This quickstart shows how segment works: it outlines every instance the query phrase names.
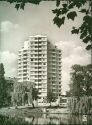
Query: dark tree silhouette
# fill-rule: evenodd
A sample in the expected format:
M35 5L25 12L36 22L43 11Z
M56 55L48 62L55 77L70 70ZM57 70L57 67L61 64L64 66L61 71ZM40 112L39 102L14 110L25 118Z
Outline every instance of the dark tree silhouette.
M53 92L49 91L47 96L47 100L50 104L50 108L51 106L51 102L55 102L56 100L55 94Z
M37 89L33 87L32 90L32 97L33 101L38 99L39 98L38 95L38 90ZM33 107L34 109L34 103L32 103Z
M24 103L27 104L28 104L28 95L29 94L25 93L24 98Z
M7 94L6 81L4 75L5 74L3 62L2 64L1 62L0 67L0 108L6 106L7 104Z
M92 63L92 0L60 0L62 1L58 0L57 0L56 4L57 8L53 10L52 10L55 15L54 20L53 18L54 24L55 24L59 27L61 27L64 23L66 19L71 19L73 22L76 16L77 18L78 13L82 13L83 15L83 20L82 25L81 23L79 27L77 27L73 26L71 33L74 34L79 34L80 36L80 40L81 38L83 42L86 43L87 46L86 47L87 50L91 50L91 65ZM62 3L62 4L59 3L63 2ZM73 9L76 8L78 9Z
M72 66L71 78L70 91L71 95L74 96L78 97L86 95L88 96L92 96L92 65L83 66L77 65L73 65L75 66Z

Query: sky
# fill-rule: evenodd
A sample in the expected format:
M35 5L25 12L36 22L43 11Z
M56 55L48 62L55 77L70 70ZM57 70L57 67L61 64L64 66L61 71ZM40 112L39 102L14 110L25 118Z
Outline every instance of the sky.
M69 90L70 78L71 66L75 64L85 65L90 64L90 52L86 51L85 48L85 44L80 41L79 35L72 35L71 32L72 26L78 26L82 23L82 19L83 15L78 13L79 14L76 18L74 22L70 20L66 20L65 24L60 28L59 28L54 24L53 23L53 19L55 15L52 12L52 10L56 8L55 1L50 1L44 2L46 1L42 2L41 1L40 5L26 4L26 5L24 10L18 10L18 11L15 9L13 4L11 4L11 5L5 2L1 2L0 5L0 63L1 61L4 65L5 69L5 76L12 77L17 77L17 66L18 50L22 47L25 40L26 39L31 35L36 35L38 34L47 35L48 39L59 47L62 51L62 93L65 93L65 91Z

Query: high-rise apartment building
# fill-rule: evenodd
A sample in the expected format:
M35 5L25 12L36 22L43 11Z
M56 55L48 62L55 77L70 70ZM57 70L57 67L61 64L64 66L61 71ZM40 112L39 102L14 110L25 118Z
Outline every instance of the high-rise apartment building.
M35 84L33 85L38 89L39 93L39 97L38 102L39 103L41 104L46 102L47 96L49 91L53 92L56 97L58 98L61 94L61 60L62 54L60 49L59 49L49 41L48 40L46 36L38 35L34 36L30 36L24 43L23 49L19 50L18 59L18 81L20 82L29 81Z

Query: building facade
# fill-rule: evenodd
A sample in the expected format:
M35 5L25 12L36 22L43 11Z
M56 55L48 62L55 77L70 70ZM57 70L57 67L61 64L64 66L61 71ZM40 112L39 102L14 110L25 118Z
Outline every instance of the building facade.
M29 81L33 83L34 83L35 88L37 88L39 92L39 96L38 103L41 104L45 103L47 99L48 92L51 91L52 91L57 98L61 95L61 62L62 54L60 49L59 49L49 41L48 42L47 36L38 35L34 36L30 36L24 43L23 49L19 50L18 59L18 82L22 82Z

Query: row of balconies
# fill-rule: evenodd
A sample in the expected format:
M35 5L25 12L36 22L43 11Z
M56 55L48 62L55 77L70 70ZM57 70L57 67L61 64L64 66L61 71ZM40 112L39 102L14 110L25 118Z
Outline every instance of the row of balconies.
M30 66L30 69L34 70L35 69L47 69L47 66L42 66L36 65L38 66Z
M30 73L47 73L47 70L36 70L34 71L30 71Z
M30 57L34 57L38 58L36 57L40 58L45 57L46 58L47 57L47 53L43 54L44 53L40 54L35 54L31 53L30 56Z
M39 65L40 62L40 64L43 63L43 64L48 62L47 61L45 58L45 60L43 59L35 60L35 59L32 61L24 61L26 62L22 61L18 61L18 65L22 65L22 66L26 65L30 64L28 65L34 65L32 64L36 65Z
M47 69L41 69L43 68L39 69L30 69L30 72L36 72L40 71L43 72L47 72Z
M32 67L30 66L34 67L38 66L36 67L40 67L43 66L41 67L47 66L47 63L45 62L36 62L34 63L29 64L31 65L28 65L24 64L26 65L20 64L19 63L18 68L24 69L28 68L29 69Z
M36 52L31 52L30 55L29 53L30 57L36 57L37 58L38 57L39 59L39 56L44 57L44 56L47 57L47 52L43 51L45 52L38 52L40 53ZM29 56L22 56L17 58L19 59L17 60L25 60L29 59Z
M41 84L44 83L44 85L47 81L46 77L45 79L43 78L44 79L40 78L38 79L31 79L36 83L41 82Z
M47 73L51 76L56 76L56 75L60 76L61 75L60 71L59 73L55 72L49 72Z
M47 54L47 51L43 50L30 50L30 53L35 54L37 53L42 54Z
M37 40L33 41L34 40L30 41L30 45L34 45L35 43L35 45L42 44L47 44L47 40Z
M45 45L41 45L43 46L30 46L29 50L28 51L34 50L32 51L37 50L46 50L47 52L47 46Z
M44 63L35 64L31 64L32 67L35 66L33 67L38 66L44 66L42 67L47 66L47 64L43 62Z
M41 60L43 59L39 60L36 60L30 61L30 64L35 64L36 62L36 64L40 62L41 63L47 63L47 60Z
M32 39L31 38L30 45L32 45L36 44L34 45L39 44L47 44L47 40L45 39L40 39L42 40L38 39L40 40L36 39L38 40Z
M31 70L20 68L18 70L19 73L29 73L30 70L30 74L33 74L31 75L36 74L42 74L40 75L45 74L47 74L47 70L49 75L50 74L56 75L57 73L57 75L60 74L61 74L61 70L58 70L58 73L56 70L52 70L48 69L50 70L44 69L38 69L40 70L36 69L33 70L29 69Z
M46 75L48 74L44 73L44 75L40 73L40 74L33 73L35 74L30 74L30 77L30 78L35 79L47 79ZM19 76L28 76L29 74L29 73L18 73ZM39 76L38 77L38 75L39 75Z
M30 73L30 76L42 75L44 75L42 74L44 73L34 73ZM47 75L47 73L45 73L43 74L46 75Z
M42 79L46 80L47 78L47 74L43 74L45 75L41 74L43 75L39 74L33 74L35 75L31 74L30 73L30 78L35 79Z

